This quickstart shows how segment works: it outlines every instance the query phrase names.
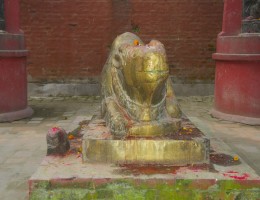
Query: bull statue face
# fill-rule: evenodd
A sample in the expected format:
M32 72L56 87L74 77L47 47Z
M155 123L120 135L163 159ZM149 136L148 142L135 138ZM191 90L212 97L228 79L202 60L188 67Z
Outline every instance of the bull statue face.
M140 120L145 121L150 121L151 117L149 114L149 108L154 105L158 104L164 98L166 90L166 82L169 75L169 69L166 60L165 52L163 44L158 41L152 40L149 44L145 45L128 45L122 47L122 52L125 56L124 61L126 62L122 62L122 76L121 80L128 95L132 100L144 105L143 116L140 117Z
M169 71L165 55L160 50L161 45L159 42L155 42L159 44L157 45L136 46L130 46L126 48L127 54L126 64L123 67L122 71L126 86L127 92L137 101L144 104L148 105L156 104L160 99L165 91L165 83L168 77Z

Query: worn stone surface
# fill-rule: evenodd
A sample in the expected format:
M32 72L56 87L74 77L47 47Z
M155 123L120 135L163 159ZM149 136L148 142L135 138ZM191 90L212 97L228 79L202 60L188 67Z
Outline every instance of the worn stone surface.
M41 98L35 97L29 98L29 105L33 108L34 112L33 116L30 118L20 120L9 123L0 123L0 149L1 153L0 158L0 199L3 200L12 200L10 199L24 200L28 199L28 186L27 182L30 177L36 170L41 162L47 151L46 134L51 127L61 127L69 132L75 129L79 126L78 123L83 119L87 119L95 113L99 108L100 103L97 97L83 96L85 97L63 98L62 96L62 101L56 101L53 97ZM64 115L68 114L69 111L73 114L64 119ZM63 120L63 125L59 122Z
M107 128L103 119L96 119L91 122L86 129L82 131L83 136L82 147L83 162L98 162L128 164L165 164L177 166L184 166L190 164L209 164L209 149L210 143L208 139L186 119L182 119L183 130L176 133L174 135L154 138L138 138L132 137L122 140L114 139L108 127Z
M31 175L35 172L42 160L46 154L47 147L46 142L46 134L49 128L57 125L59 120L64 120L63 115L68 112L74 113L67 119L72 121L61 127L67 131L71 131L78 127L78 116L84 116L89 117L99 113L99 108L100 102L99 97L94 97L90 96L80 97L74 97L64 97L62 101L56 101L51 97L40 98L30 97L29 104L33 109L35 113L32 117L43 118L40 123L32 125L27 123L32 120L30 118L10 123L0 123L0 149L1 153L0 158L0 194L1 200L7 200L14 199L25 200L28 193L28 186L27 181ZM219 120L211 117L208 112L212 107L213 96L207 96L205 97L188 97L178 98L180 104L183 112L191 119L194 124L200 128L203 132L207 132L211 140L222 140L227 144L226 148L230 149L243 160L260 175L260 159L259 155L260 149L259 145L260 139L260 126L251 126ZM132 186L127 184L119 185L118 184L111 187L113 191L116 187L120 191L125 187L124 191L135 197L139 194L143 194L144 191L133 190ZM157 196L166 197L165 199L172 199L167 197L166 192L170 191L168 195L173 195L171 187L166 187L158 192L155 188L150 190L147 195L157 194ZM105 195L112 195L110 188L106 194L107 190L99 188L99 192ZM89 195L96 196L93 187L97 186L92 184L92 188ZM23 159L18 158L23 154ZM236 171L236 165L232 170ZM120 194L120 192L115 192L119 196ZM72 130L68 130L69 126Z
M100 84L98 83L92 84L94 83L87 83L83 82L85 83L73 83L75 84L69 83L44 83L38 84L32 83L28 83L28 92L30 96L44 97L49 99L50 101L54 98L48 96L67 96L65 97L69 98L72 96L83 95L81 96L92 95L100 95ZM208 83L209 82L184 83L180 83L172 78L174 85L174 89L176 93L177 96L184 96L199 95L204 96L213 95L214 93L214 85L212 82Z
M213 164L210 168L203 166L195 166L177 167L161 165L148 165L144 166L136 165L119 165L99 163L81 163L81 157L76 154L71 154L64 157L59 157L49 156L45 157L41 165L33 176L29 179L30 193L30 199L51 199L57 197L68 199L69 196L73 196L77 199L82 199L86 198L90 195L89 199L101 199L108 194L110 199L136 199L134 198L147 199L148 194L153 191L149 199L189 199L192 195L196 199L203 199L207 198L214 199L233 199L237 198L252 199L256 199L260 197L260 178L242 159L240 165L224 166ZM234 154L222 141L215 139L212 144L213 151L234 155Z
M260 126L253 126L232 122L214 118L210 116L209 112L212 108L214 99L213 96L201 97L202 101L197 101L198 97L194 96L192 97L181 97L178 99L181 106L182 110L197 127L202 131L207 133L209 139L216 138L223 140L228 146L242 158L260 175L260 157L255 153L250 153L250 150L246 148L239 148L235 145L243 145L254 147L256 148L258 153L260 152L259 141L260 143Z

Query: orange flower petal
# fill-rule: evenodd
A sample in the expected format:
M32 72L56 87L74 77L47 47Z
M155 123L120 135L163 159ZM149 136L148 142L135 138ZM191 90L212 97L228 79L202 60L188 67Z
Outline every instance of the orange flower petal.
M137 46L139 45L139 41L138 40L134 40L134 45Z
M233 157L234 161L238 161L239 159L240 158L236 155Z
M73 135L69 135L68 138L70 140L74 139L75 137Z

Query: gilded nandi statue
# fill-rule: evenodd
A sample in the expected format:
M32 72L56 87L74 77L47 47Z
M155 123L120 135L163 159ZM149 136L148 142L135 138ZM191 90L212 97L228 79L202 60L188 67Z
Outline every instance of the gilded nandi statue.
M169 135L174 133L180 129L181 125L181 119L180 121L181 112L177 103L172 84L169 75L169 68L167 62L165 49L163 44L156 40L152 40L149 44L144 44L139 37L134 34L127 32L117 37L113 42L111 52L102 72L102 115L115 138L136 137L152 137Z

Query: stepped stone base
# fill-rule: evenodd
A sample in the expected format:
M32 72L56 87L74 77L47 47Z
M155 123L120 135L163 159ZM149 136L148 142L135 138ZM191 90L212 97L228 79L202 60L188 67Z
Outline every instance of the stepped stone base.
M190 164L209 164L209 140L187 120L182 120L187 131L181 130L175 134L168 137L146 138L134 138L132 137L128 139L120 140L113 139L108 129L105 125L105 122L101 119L97 119L89 124L89 128L86 129L83 138L82 147L83 145L83 162L101 162L108 163L131 164L162 164L178 166L184 166Z
M134 164L120 164L108 163L114 160L107 156L106 164L102 155L96 155L96 160L100 157L101 163L89 161L86 156L89 153L83 152L83 164L81 154L75 150L80 149L81 139L75 139L71 141L72 147L71 152L64 156L46 156L38 169L29 180L29 190L30 200L71 199L81 200L86 199L155 199L159 200L172 199L181 199L185 200L196 199L259 199L260 193L260 178L241 158L233 159L235 155L223 142L216 138L210 137L210 143L211 147L209 164L205 164L182 166L158 165L154 164L150 165ZM99 141L100 140L109 142L113 139L110 134L103 131L104 122L95 120L87 126L83 142ZM189 142L193 142L204 137L188 120L183 120L183 129L174 139L184 140L188 143L188 138L195 138ZM166 147L162 146L162 150L166 151ZM92 144L93 148L99 149ZM105 154L111 155L108 151ZM85 152L87 146L85 143ZM163 142L162 140L158 139L158 141ZM103 154L104 150L100 150ZM146 153L151 155L151 152ZM107 142L101 143L103 145Z
M50 156L45 157L41 165L33 176L29 179L29 190L30 200L72 199L82 200L89 199L123 199L149 199L153 200L178 199L188 200L193 199L259 199L260 191L260 179L250 167L244 163L233 166L223 166L215 165L208 167L203 165L199 166L176 167L160 166L151 166L117 165L106 163L83 163L80 157L76 154L72 154L64 157ZM223 145L218 147L223 149Z

